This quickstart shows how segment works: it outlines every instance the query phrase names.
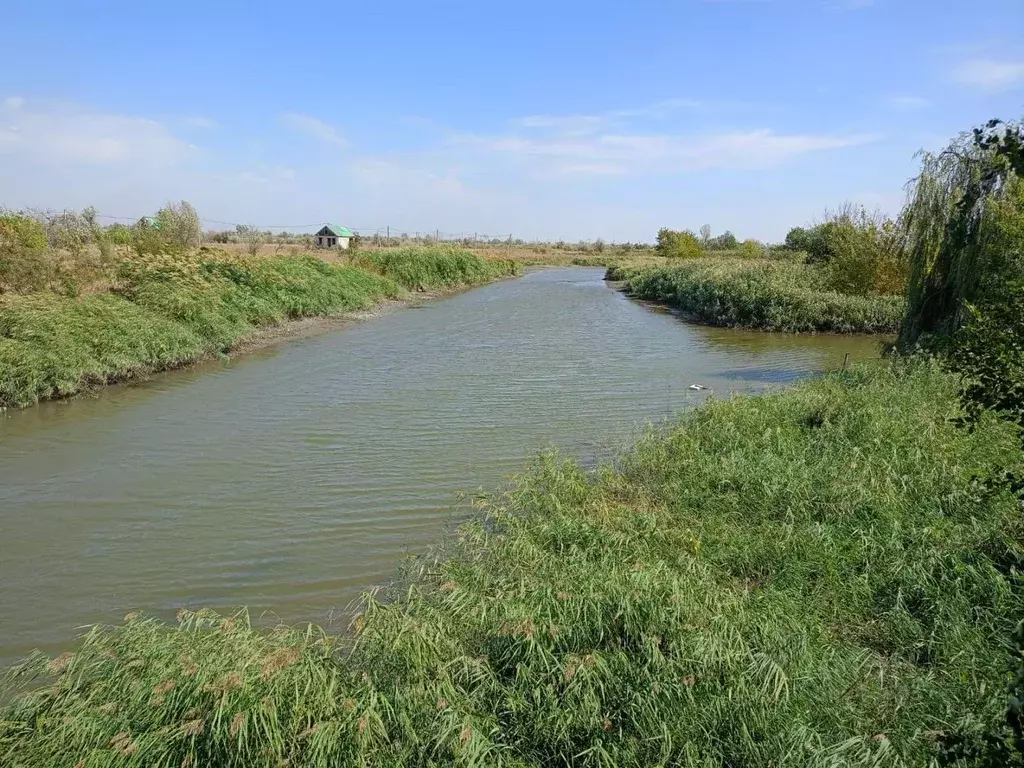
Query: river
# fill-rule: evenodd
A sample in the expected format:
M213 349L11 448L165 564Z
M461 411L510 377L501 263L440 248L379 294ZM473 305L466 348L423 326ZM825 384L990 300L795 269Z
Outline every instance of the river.
M635 435L639 425L701 402L709 394L690 390L691 383L711 387L718 397L732 391L758 391L841 365L847 351L855 360L878 356L878 340L863 337L789 336L689 325L666 312L636 304L604 283L602 269L571 268L539 271L338 330L224 361L157 376L135 387L111 387L95 394L0 415L0 658L5 665L35 648L62 650L90 623L117 621L132 608L170 617L181 606L241 607L287 622L329 622L366 588L389 580L405 552L421 552L442 534L460 492L494 487L543 448L554 446L589 463L610 456Z

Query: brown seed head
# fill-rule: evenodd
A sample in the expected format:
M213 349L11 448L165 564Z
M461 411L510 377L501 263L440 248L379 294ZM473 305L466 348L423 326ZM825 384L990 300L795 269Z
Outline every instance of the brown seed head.
M273 652L265 658L261 666L261 676L264 680L268 679L281 670L289 666L299 660L302 655L302 649L295 647L283 648Z
M138 749L137 745L133 742L131 736L128 732L123 731L118 733L111 739L110 744L111 748L125 756L129 756L135 753Z
M169 692L175 688L176 682L171 679L167 679L154 686L153 691L156 694L161 694Z
M465 745L468 740L472 737L473 733L472 729L469 725L465 725L461 731L459 738L460 744Z
M559 591L556 595L558 599L564 601L569 599L570 597L569 593L563 591Z
M204 719L198 718L193 720L187 721L182 724L179 729L179 733L184 736L196 736L200 735L204 732L205 726Z
M124 616L124 622L129 623L139 620L141 617L141 613L137 611L132 611Z
M611 731L612 727L612 722L607 716L603 720L602 726L604 731L607 732Z
M358 721L357 725L357 729L359 733L364 732L368 726L368 722L366 716L361 716Z
M115 702L108 702L98 707L98 712L104 715L108 715L116 713L118 709L118 704Z
M231 618L227 618L222 621L220 625L220 630L224 633L232 633L236 630L237 626L237 621Z
M73 653L64 653L51 661L49 667L50 673L55 675L64 671L70 664L73 658Z
M445 698L439 698L436 705L436 710L440 712L441 711L449 707L449 703Z

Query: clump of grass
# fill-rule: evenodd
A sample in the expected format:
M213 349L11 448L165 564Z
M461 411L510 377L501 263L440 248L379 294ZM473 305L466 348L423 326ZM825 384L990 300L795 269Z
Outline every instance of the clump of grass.
M927 765L944 741L1001 722L1004 707L991 691L1001 689L1011 653L1004 641L1024 606L1016 575L1022 557L1020 507L1006 491L981 492L970 479L983 468L1014 460L1013 430L988 418L972 433L954 427L956 380L923 363L849 370L772 396L716 401L645 437L614 467L591 472L549 455L461 530L446 552L420 560L411 581L384 598L366 596L349 634L333 639L316 630L257 632L242 618L186 614L177 628L133 616L122 627L93 629L71 656L33 658L13 672L12 683L31 688L0 712L0 763L19 766L95 764L267 766L278 765L673 765L718 766Z
M355 264L382 274L410 290L430 290L473 285L516 273L519 266L510 260L485 259L465 249L449 246L419 246L358 252L353 258Z
M119 262L115 292L70 298L47 292L5 297L0 303L0 406L26 406L44 399L71 395L88 387L188 364L212 353L228 351L258 328L297 318L329 315L367 308L385 298L395 298L421 278L431 288L476 284L513 270L511 266L441 249L421 249L414 253L381 251L367 267L329 264L311 255L252 258L203 249L197 252L128 255Z
M907 302L900 296L858 296L836 292L828 287L826 274L812 266L784 261L749 261L709 258L689 260L677 266L642 268L625 265L609 269L608 279L623 281L625 290L637 298L677 307L701 322L716 325L749 327L775 331L796 332L818 331L839 332L893 333L898 329Z

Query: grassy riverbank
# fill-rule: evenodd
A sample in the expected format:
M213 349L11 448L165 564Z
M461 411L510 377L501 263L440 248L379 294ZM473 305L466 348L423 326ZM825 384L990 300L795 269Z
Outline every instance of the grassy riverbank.
M183 366L208 356L229 351L257 329L299 318L334 315L365 309L386 298L399 298L409 290L446 290L473 285L515 272L512 262L486 260L458 248L399 248L360 258L350 265L329 264L312 255L253 258L207 250L180 255L153 254L124 256L118 265L112 290L70 297L46 291L0 298L0 406L26 406L41 400L70 395L97 385L134 378L158 370Z
M252 631L243 618L185 614L179 627L131 615L122 627L92 630L80 647L56 659L36 657L19 670L15 683L41 687L0 711L0 763L12 766L133 765L666 765L723 766L926 765L944 739L1002 722L1004 676L1011 662L1006 640L1024 607L1014 574L1022 558L1020 505L1005 491L983 492L970 477L1016 460L1013 430L986 417L973 433L954 426L957 381L927 363L881 364L817 379L776 395L713 401L643 439L612 469L591 474L556 458L541 460L507 496L495 499L436 559L420 561L408 585L386 600L368 599L348 636L332 637L315 630Z
M787 261L751 261L732 258L700 258L684 261L673 266L647 267L627 264L608 268L608 279L622 281L626 291L636 298L676 307L701 322L714 325L738 326L788 332L843 332L896 333L905 311L907 301L901 296L863 296L844 294L828 288L822 270L806 264Z

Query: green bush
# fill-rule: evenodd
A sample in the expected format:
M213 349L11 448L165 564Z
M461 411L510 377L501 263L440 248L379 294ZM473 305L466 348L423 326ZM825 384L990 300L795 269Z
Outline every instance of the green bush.
M658 231L656 250L657 255L662 257L679 259L692 258L698 258L705 254L698 237L694 233L688 230L684 231L676 231L663 228Z
M39 220L29 215L0 209L0 293L7 292L22 293L46 289L57 278L57 261L53 253L49 252L46 230Z

